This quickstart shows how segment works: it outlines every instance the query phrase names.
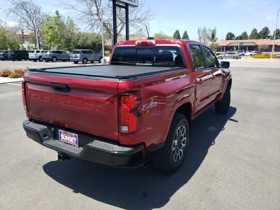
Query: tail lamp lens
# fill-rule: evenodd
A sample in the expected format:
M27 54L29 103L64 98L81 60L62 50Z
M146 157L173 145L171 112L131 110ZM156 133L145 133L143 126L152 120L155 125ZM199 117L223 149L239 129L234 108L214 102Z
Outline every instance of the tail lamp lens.
M139 118L139 114L137 109L140 101L139 102L139 97L135 94L132 94L128 95L122 95L120 98L120 133L131 133L136 131L138 127Z

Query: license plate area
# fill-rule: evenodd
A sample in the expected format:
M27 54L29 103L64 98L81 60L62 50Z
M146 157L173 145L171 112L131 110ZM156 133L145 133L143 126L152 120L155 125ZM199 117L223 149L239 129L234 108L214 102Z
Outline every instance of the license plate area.
M77 134L70 132L62 130L59 129L58 132L58 140L67 144L74 145L72 146L78 147L79 143L78 134Z

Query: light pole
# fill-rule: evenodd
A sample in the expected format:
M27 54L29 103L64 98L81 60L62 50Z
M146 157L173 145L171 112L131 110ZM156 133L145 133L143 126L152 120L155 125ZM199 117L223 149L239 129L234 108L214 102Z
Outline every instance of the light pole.
M102 42L102 57L103 55L102 63L105 64L106 62L104 50L104 30L103 26L104 28L103 23L104 25L103 18L103 11L101 8L101 28Z
M100 15L101 28L102 44L102 58L103 56L102 60L102 63L105 64L106 62L104 48L104 28L103 23L104 25L103 13L103 9L101 4L101 0L98 1L100 2L98 2L100 7L99 12L100 12L98 15L98 10L96 14L97 16Z
M274 33L273 44L272 48L271 59L272 59L274 53L275 47L276 32L278 24L278 18L280 9L279 11L279 8L277 12L276 25Z

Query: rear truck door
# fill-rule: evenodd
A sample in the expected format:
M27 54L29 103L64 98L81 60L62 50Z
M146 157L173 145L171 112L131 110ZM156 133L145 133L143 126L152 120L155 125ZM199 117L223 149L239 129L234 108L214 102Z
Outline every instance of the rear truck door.
M212 51L207 47L206 46L202 46L203 50L204 50L204 54L207 68L210 69L211 69L212 78L210 92L210 96L212 100L215 100L217 96L221 93L221 87L223 79L223 73L219 67L219 63L216 57Z
M118 83L118 79L105 79L73 75L63 75L46 73L26 72L25 77L26 100L27 118L59 126L67 130L78 131L112 140L118 140L118 113L117 115L118 102L117 87Z
M210 95L211 81L213 76L211 70L212 69L207 68L205 60L203 56L203 53L200 45L196 44L191 44L190 47L189 45L190 49L191 56L193 63L193 67L194 71L193 72L196 88L195 107L195 111L198 112L206 106L211 102L211 98L208 96Z

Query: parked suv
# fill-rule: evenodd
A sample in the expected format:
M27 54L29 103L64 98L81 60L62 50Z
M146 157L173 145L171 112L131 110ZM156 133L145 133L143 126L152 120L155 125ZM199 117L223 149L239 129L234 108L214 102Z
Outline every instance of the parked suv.
M0 53L0 60L7 60L8 55L8 51L6 50L1 50Z
M25 50L12 50L8 51L8 57L7 55L8 60L12 60L13 61L17 60L19 61L23 59L26 60L28 60L28 52Z
M102 54L100 54L92 50L88 49L74 49L70 55L70 61L73 61L76 65L79 62L81 62L85 64L89 61L92 63L94 63L94 61L99 61L97 62L101 63L101 59L103 58Z
M70 55L67 53L63 51L59 50L50 50L43 53L42 57L44 61L48 62L50 61L55 62L59 60L65 61L69 61Z
M29 60L33 60L35 63L38 59L41 63L43 60L43 53L44 53L48 52L44 50L30 50L28 54L29 56Z

